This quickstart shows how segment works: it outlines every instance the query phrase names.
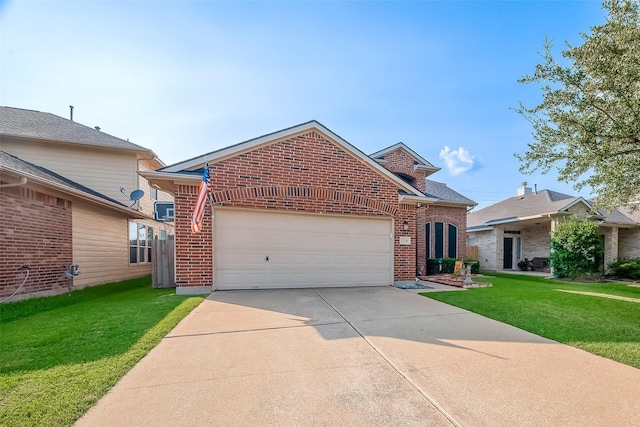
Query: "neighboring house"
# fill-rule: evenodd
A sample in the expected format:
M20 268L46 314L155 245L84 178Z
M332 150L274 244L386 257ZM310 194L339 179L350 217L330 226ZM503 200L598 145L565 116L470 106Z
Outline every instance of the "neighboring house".
M435 254L465 257L466 210L475 203L443 185L425 178L440 170L401 143L368 156L316 121L309 122L259 137L154 171L140 173L149 180L175 196L176 293L185 294L231 289L370 286L382 286L415 282L416 274L426 271L426 257ZM190 222L203 169L208 164L210 171L210 194L201 232L192 234Z
M605 266L619 258L640 256L640 232L638 219L621 210L616 210L608 214L601 211L593 213L591 203L585 199L549 190L533 191L523 183L514 196L468 215L468 245L478 247L481 268L486 271L510 270L519 269L517 263L527 258L548 258L550 253L550 232L567 216L574 215L582 219L597 221L605 246Z
M640 227L633 228L632 226L618 229L618 255L617 259L632 258L640 258ZM633 210L628 206L627 206L616 209L621 215L637 224L640 224L640 209Z
M138 170L152 170L164 166L152 151L94 129L49 113L0 106L0 248L2 260L0 267L0 300L14 293L26 277L22 266L30 266L28 279L12 300L33 296L51 295L65 292L71 283L77 288L146 275L151 273L149 240L173 235L173 224L153 220L155 200L172 202L171 194L150 187L149 183L138 175ZM78 265L80 274L70 280L65 276L69 265ZM131 200L130 195L136 189L145 193L138 201Z

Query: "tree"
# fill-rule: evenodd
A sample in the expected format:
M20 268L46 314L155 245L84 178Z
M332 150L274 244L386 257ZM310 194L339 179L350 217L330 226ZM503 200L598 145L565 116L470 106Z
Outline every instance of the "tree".
M578 220L574 217L568 217L565 221L557 225L551 235L551 253L549 259L550 264L556 277L574 279L583 274L600 272L602 256L604 247L603 242L599 234L599 227L595 222Z
M584 44L575 47L566 42L567 49L562 51L563 65L553 58L551 40L545 39L542 63L537 65L533 74L522 77L519 82L524 84L539 83L543 93L542 102L534 108L526 108L521 101L516 111L532 123L534 140L523 155L515 154L521 163L520 172L531 173L539 169L546 174L556 165L559 173L558 180L573 184L577 191L588 185L597 196L596 205L610 210L637 200L640 193L640 13L638 0L605 0L602 8L609 11L605 24L591 28L591 35L581 33Z

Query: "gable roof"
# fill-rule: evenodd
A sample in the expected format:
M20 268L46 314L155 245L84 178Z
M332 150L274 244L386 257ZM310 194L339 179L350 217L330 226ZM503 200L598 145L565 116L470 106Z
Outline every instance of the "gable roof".
M632 211L631 206L626 206L616 209L616 211L617 211L623 215L631 221L638 223L640 223L640 209L635 209L637 210Z
M637 211L632 214L628 209L622 208L620 209L616 209L609 213L603 212L602 217L605 223L618 224L622 225L626 224L633 225L638 225L640 218Z
M499 223L513 222L537 216L559 213L578 203L583 203L590 209L591 205L581 197L577 197L549 190L542 190L537 192L511 197L488 207L472 212L468 216L468 228L487 226Z
M461 194L448 187L446 183L443 183L426 179L426 195L436 199L439 201L459 204L463 204L467 206L476 206L477 203Z
M255 149L264 145L268 145L293 136L314 130L325 135L346 151L357 157L411 195L426 198L424 194L382 166L376 161L317 121L313 120L255 138L192 158L160 169L153 173L140 173L149 179L160 178L162 173L172 173L181 178L186 179L190 178L201 179L202 173L194 174L193 172L202 167L208 162L217 162Z
M397 143L374 153L369 156L377 162L384 163L384 156L389 153L398 149L402 149L411 156L414 160L416 168L420 168L429 172L429 175L441 170L441 168L435 166L431 163L419 155L414 151L403 143L399 142Z
M147 218L148 216L133 209L117 200L96 191L45 168L19 158L3 151L0 151L0 171L23 177L30 181L55 189L64 193L91 200L107 206L122 211L127 214L132 218Z
M561 214L580 202L591 209L593 205L582 197L577 197L549 190L543 190L538 192L515 196L475 212L471 212L468 216L468 230L473 231L487 228L497 224L511 223L554 214ZM593 217L603 224L626 226L638 226L640 222L640 211L632 212L627 206L608 212L599 210L594 213Z
M140 152L144 152L149 157L159 160L153 151L95 129L50 113L10 107L0 107L0 135L5 136L69 143Z

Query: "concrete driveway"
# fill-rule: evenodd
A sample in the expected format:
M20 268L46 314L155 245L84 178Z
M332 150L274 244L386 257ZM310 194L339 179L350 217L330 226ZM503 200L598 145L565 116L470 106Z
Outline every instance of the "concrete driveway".
M379 426L640 426L640 370L569 347L457 308L421 296L413 292L389 287L369 288L215 292L207 298L76 424L80 426Z

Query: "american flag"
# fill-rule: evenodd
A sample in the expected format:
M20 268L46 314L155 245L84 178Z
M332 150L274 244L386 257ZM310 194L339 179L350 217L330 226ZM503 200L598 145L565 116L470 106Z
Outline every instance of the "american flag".
M202 180L200 184L197 200L194 209L192 216L191 223L191 229L193 233L201 231L205 208L205 204L209 187L208 183L209 179L209 168L207 163L205 167Z

